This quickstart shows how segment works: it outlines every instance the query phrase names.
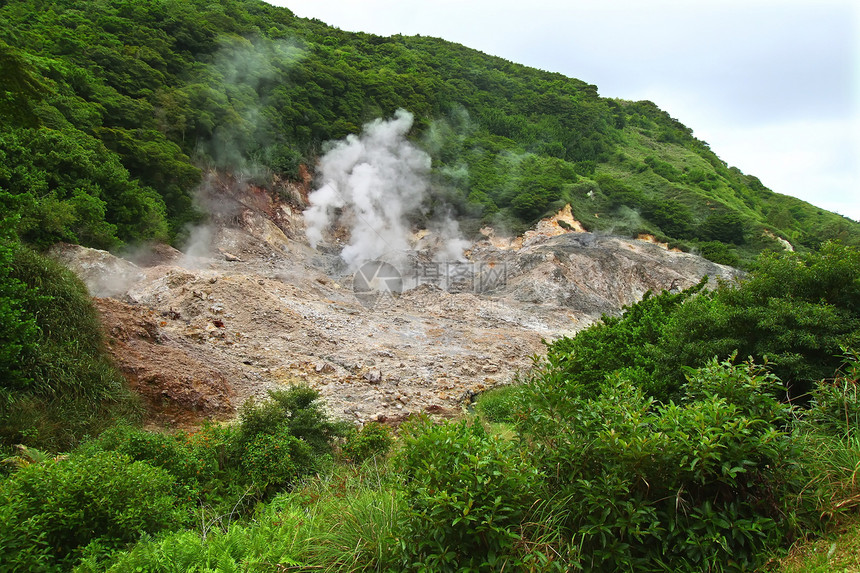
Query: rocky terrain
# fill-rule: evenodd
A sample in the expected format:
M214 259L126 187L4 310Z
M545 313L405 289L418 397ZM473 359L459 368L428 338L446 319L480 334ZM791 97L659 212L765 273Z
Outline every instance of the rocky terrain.
M408 264L393 288L361 285L338 258L338 235L315 251L305 241L301 214L302 194L298 188L275 194L217 179L211 192L220 199L209 226L191 233L196 240L184 253L160 244L123 257L70 245L57 245L53 255L80 275L91 290L104 323L112 355L149 406L151 423L187 427L206 419L229 419L247 398L263 398L268 390L302 382L320 390L333 415L360 423L370 420L396 421L415 411L449 416L461 410L477 392L512 381L543 349L542 341L570 334L638 299L648 290L679 289L697 283L704 274L732 280L737 272L687 253L672 252L650 240L628 240L582 232L568 210L540 223L535 230L513 240L496 237L491 228L457 263L439 263L427 258L421 248L434 239L425 232L416 233Z

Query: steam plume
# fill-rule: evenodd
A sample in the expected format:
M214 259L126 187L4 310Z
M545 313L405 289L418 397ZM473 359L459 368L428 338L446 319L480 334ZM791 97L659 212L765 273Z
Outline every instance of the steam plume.
M210 137L197 142L196 159L207 164L210 168L193 194L195 204L199 210L208 215L208 222L187 227L184 231L187 237L182 250L188 255L179 262L184 266L195 269L204 263L203 259L213 255L219 236L217 222L229 220L238 215L240 208L234 196L240 196L249 182L264 186L272 180L272 171L260 162L270 161L277 148L271 143L278 128L263 111L270 102L271 86L287 81L287 71L304 57L305 52L299 43L285 39L272 40L264 37L244 38L232 37L222 41L222 45L204 72L210 84L200 92L210 100L221 116Z
M413 115L401 109L389 120L378 119L365 125L361 136L351 135L335 144L321 159L318 171L323 185L309 196L310 207L304 212L308 240L314 248L322 241L326 229L338 219L350 229L350 241L340 255L352 270L366 261L383 258L390 262L401 262L409 247L410 231L406 216L418 211L428 193L428 179L431 163L430 157L407 140L406 135L413 123ZM454 242L446 240L443 250L449 259L463 255L456 222L451 221L442 227L449 236L453 234Z

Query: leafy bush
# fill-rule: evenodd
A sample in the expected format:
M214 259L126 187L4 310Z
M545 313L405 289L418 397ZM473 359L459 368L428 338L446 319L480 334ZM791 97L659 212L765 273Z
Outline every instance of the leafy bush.
M333 439L343 434L345 430L345 424L330 420L319 400L319 392L308 387L295 386L285 390L269 391L269 400L259 403L252 400L242 406L239 416L241 425L238 441L246 441L260 434L277 432L282 426L289 434L302 440L310 446L314 454L330 453Z
M334 440L346 432L346 423L331 421L319 401L319 392L306 387L297 386L286 390L270 392L270 400L260 403L249 401L240 410L240 425L231 440L231 460L227 463L244 469L251 482L270 492L288 485L300 476L316 472L331 459Z
M856 346L860 340L860 250L829 242L816 253L767 253L758 258L754 271L738 286L722 284L712 293L697 297L680 306L664 327L662 345L672 365L700 366L714 356L726 357L737 351L740 356L751 356L760 363L767 357L773 371L785 384L793 397L800 397L811 391L815 381L831 376L841 363L841 348Z
M199 489L199 482L207 480L217 472L217 466L211 456L201 455L183 433L172 435L162 432L148 431L124 425L120 425L104 431L98 438L79 449L79 454L90 454L100 451L114 451L126 455L133 461L144 461L155 467L162 468L173 476L182 487L191 489L191 494Z
M601 321L581 331L573 338L564 337L550 344L545 359L540 365L541 370L567 382L577 382L585 392L595 392L608 374L620 369L630 369L636 372L637 380L647 393L663 399L675 394L683 379L678 367L674 362L672 353L665 348L663 343L665 326L677 312L678 308L701 291L707 283L705 279L698 284L680 293L663 292L657 295L647 292L640 302L624 308L621 316L603 316Z
M698 251L701 256L715 263L730 266L739 266L740 259L735 248L725 243L714 241L703 242L698 244Z
M243 464L253 482L264 487L270 486L278 488L286 487L296 480L298 476L311 472L316 466L310 446L304 441L289 434L286 428L282 427L272 433L257 433L250 442L245 445L243 460Z
M714 357L748 356L759 362L767 361L772 371L784 382L793 398L807 395L815 381L831 375L840 364L840 348L857 346L860 340L860 250L836 244L827 244L817 253L764 254L758 259L757 268L738 284L721 283L712 291L703 291L703 283L677 294L665 292L655 296L647 295L638 303L626 308L620 317L606 317L571 338L562 338L549 345L546 358L539 367L546 373L553 372L582 384L584 391L594 391L606 376L620 369L628 369L647 394L663 401L680 398L684 367L701 367Z
M114 452L100 452L91 457L74 456L66 460L29 465L16 472L0 486L0 507L4 518L0 524L0 552L10 570L30 570L47 568L62 562L73 562L88 544L95 542L106 548L115 548L136 540L144 533L155 533L180 526L188 515L186 508L171 494L174 480L167 472L143 462L132 462L127 456Z
M532 489L539 475L525 457L520 456L511 443L490 435L477 423L460 422L435 425L425 417L401 427L403 446L397 462L405 477L402 488L407 506L402 545L405 568L429 571L464 571L495 570L518 566L517 547L521 540L521 525L535 499Z
M394 441L391 429L387 426L377 422L366 423L361 429L352 429L347 433L345 441L341 447L343 455L346 459L354 463L360 463L374 456L385 456L390 450Z
M597 393L580 383L558 377L536 377L526 385L519 429L547 477L547 494L551 499L551 513L562 516L567 538L573 540L573 561L586 569L598 571L638 570L709 571L749 569L759 564L766 548L775 546L794 533L798 516L790 501L805 485L796 467L800 455L785 431L791 409L778 402L779 380L753 364L736 365L714 360L702 369L689 371L682 404L661 404L646 396L627 370L606 378Z

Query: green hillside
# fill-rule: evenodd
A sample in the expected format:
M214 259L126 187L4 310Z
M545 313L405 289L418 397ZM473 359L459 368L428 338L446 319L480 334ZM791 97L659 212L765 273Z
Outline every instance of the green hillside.
M416 115L412 136L434 159L434 196L452 206L467 233L490 221L517 232L568 201L587 228L631 235L646 231L684 248L696 249L719 262L744 263L764 249L782 249L770 235L786 238L799 248L814 248L823 240L838 238L851 245L860 242L860 224L767 189L756 179L728 166L687 128L650 102L631 102L601 98L595 85L530 68L439 39L347 33L256 0L182 1L0 1L0 73L5 81L0 96L0 203L5 213L20 213L19 235L40 247L62 239L106 249L149 238L177 240L186 224L203 216L194 210L191 195L205 168L241 171L263 186L275 175L296 178L300 164L312 165L328 141L359 132L363 123L403 108Z
M676 571L685 572L790 571L776 561L803 540L847 530L845 537L808 548L806 571L850 570L860 518L860 224L766 189L759 180L728 166L687 128L651 103L609 100L587 83L519 65L438 39L346 33L255 0L174 0L84 1L0 0L0 571ZM330 418L315 389L290 386L243 405L233 425L206 424L194 432L140 429L140 406L105 352L104 333L85 287L72 273L36 251L60 240L108 249L151 239L181 242L188 225L206 216L194 209L193 195L206 170L230 171L265 187L313 166L328 144L402 108L416 116L411 138L433 157L431 202L454 210L467 233L488 222L515 232L568 202L588 229L631 235L646 232L719 261L752 267L740 284L653 294L571 337L555 340L514 385L485 392L460 421L413 416L395 431L374 421L359 429ZM783 253L779 238L789 239L801 253Z

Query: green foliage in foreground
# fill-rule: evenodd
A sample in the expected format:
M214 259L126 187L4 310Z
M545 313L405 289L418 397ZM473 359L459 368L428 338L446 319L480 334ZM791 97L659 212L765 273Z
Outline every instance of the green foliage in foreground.
M142 533L153 533L176 527L184 522L186 512L182 502L171 495L173 479L169 473L142 462L133 462L126 456L117 453L103 452L87 457L73 456L69 459L31 465L16 472L0 486L0 552L4 558L0 571L36 570L74 563L86 546L95 542L103 550L117 548L138 539Z
M403 426L393 463L377 456L362 466L347 462L275 489L269 481L256 485L255 505L244 504L221 482L253 479L243 464L229 469L242 427L229 431L207 428L197 434L170 436L119 427L62 461L34 460L0 484L4 566L50 570L105 571L318 570L341 571L475 571L514 570L553 571L750 571L762 565L796 536L821 531L820 514L838 518L858 505L860 490L854 478L860 454L855 434L834 436L818 414L807 414L778 400L781 382L760 365L713 360L703 368L689 369L681 401L663 404L647 397L623 371L603 382L597 396L542 370L518 390L518 440L490 434L476 421L434 423L422 417ZM857 410L857 394L845 391L840 397L827 391L820 406L829 412L838 403ZM837 378L842 389L856 384L856 359L852 359ZM80 511L98 496L99 512ZM189 512L189 492L197 495L198 507ZM201 484L193 493L179 482ZM132 477L139 492L128 489Z
M463 422L437 425L425 419L419 419L402 430L403 447L398 462L403 474L406 511L402 545L405 569L423 571L474 571L499 570L524 566L524 560L515 555L522 539L520 530L529 508L536 499L535 488L541 483L538 471L513 446L496 436L488 435L480 424Z
M231 428L206 427L199 433L170 435L150 432L126 426L116 426L78 448L70 457L40 462L35 459L11 458L10 469L18 468L0 486L0 549L10 570L67 567L82 558L95 567L113 551L139 539L144 534L156 534L198 522L206 530L248 515L259 501L291 488L304 476L329 466L335 437L340 433L341 425L330 421L321 409L316 391L300 387L273 393L270 401L246 405L239 424Z
M108 427L118 418L135 418L137 414L136 402L125 386L125 381L107 357L100 323L85 286L67 269L21 245L7 235L0 238L0 359L0 448L6 449L16 443L56 451L68 450L88 434L94 435Z
M775 398L780 389L778 380L755 365L712 362L703 368L690 371L682 402L661 404L645 396L634 379L621 372L603 382L597 395L555 374L538 374L524 389L519 427L524 437L534 444L533 453L547 476L548 512L563 516L562 526L566 537L577 541L576 562L590 571L657 571L749 570L759 564L768 549L795 535L799 514L793 503L806 482L798 467L800 452L784 429L790 421L790 409Z
M177 435L146 431L127 425L118 425L109 429L96 438L81 446L77 451L86 455L94 455L100 452L114 452L127 456L131 460L144 462L167 471L175 480L175 490L178 496L195 497L203 494L202 489L206 479L216 474L218 470L217 460L207 449L201 440L192 440L183 434Z

